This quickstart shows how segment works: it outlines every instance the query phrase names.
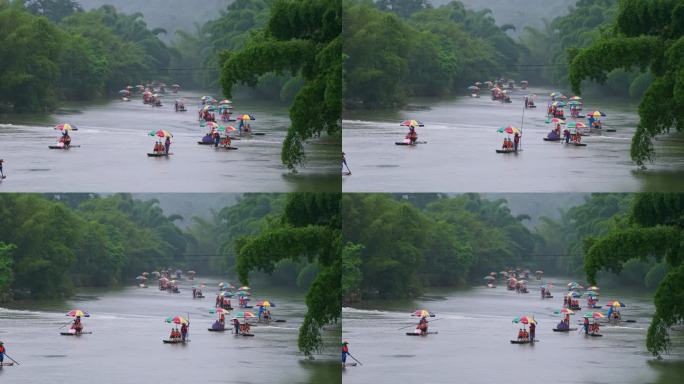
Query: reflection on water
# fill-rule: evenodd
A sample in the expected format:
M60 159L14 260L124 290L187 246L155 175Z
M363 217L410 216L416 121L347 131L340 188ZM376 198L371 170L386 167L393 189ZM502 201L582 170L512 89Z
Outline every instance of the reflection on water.
M635 105L609 100L587 99L584 111L589 112L599 109L608 115L604 120L606 128L615 128L616 132L597 133L583 139L586 147L568 147L560 143L542 141L552 127L546 121L545 108L550 90L532 89L526 92L518 91L512 94L513 103L507 105L492 101L485 95L477 99L466 97L435 100L414 100L412 104L426 106L430 108L409 107L404 111L350 111L343 122L343 147L353 174L343 179L343 190L351 192L433 192L438 191L461 192L487 191L526 192L587 192L684 191L684 147L678 134L662 138L655 143L657 162L644 171L638 171L629 154L630 142L638 121ZM509 124L523 129L522 152L515 154L498 154L494 151L501 146L503 135L496 130ZM397 123L408 118L421 120L426 126L418 129L419 140L428 142L414 147L398 146L394 143L402 140L407 131ZM523 105L522 98L530 91L538 94L538 108L525 111L524 126L522 122Z
M0 338L5 342L10 356L19 361L22 365L0 369L0 377L3 382L24 384L42 382L88 384L130 383L170 381L192 383L204 382L227 383L325 383L335 381L320 381L341 376L338 361L339 330L322 333L329 348L312 361L307 361L297 349L297 335L305 310L303 294L283 289L253 287L255 299L266 298L278 304L273 310L274 316L287 321L269 326L256 326L252 328L253 338L236 337L228 333L215 333L206 331L217 316L209 313L214 301L212 289L205 289L206 299L192 299L189 282L182 282L179 295L166 293L155 288L141 289L136 287L114 290L90 290L73 300L16 303L9 308L0 308ZM190 343L184 346L162 344L161 340L169 335L170 325L164 322L165 317L180 315L191 318ZM91 313L91 317L84 319L85 329L94 333L77 337L65 337L58 335L70 319L64 315L68 310L77 308ZM219 282L206 278L207 287L214 287Z
M236 151L224 151L197 144L205 132L199 125L195 101L201 96L196 93L184 93L177 96L167 95L164 107L156 108L144 104L137 98L130 102L113 101L85 104L76 104L49 116L0 116L0 158L4 158L8 178L0 185L3 191L110 192L114 191L143 192L165 191L170 192L246 192L339 191L339 139L325 137L306 144L307 158L306 165L293 175L281 164L280 151L289 123L288 111L285 106L253 100L236 101L235 113L250 113L257 118L251 124L255 132L266 133L262 136L244 137L233 144L240 149ZM170 131L174 135L170 158L147 158L146 153L152 150L154 139L148 136L148 132L159 129ZM61 122L68 122L80 128L72 134L73 144L82 146L68 151L48 149L48 145L54 145L60 134L51 127ZM181 96L187 97L188 112L176 114L173 110L173 98Z

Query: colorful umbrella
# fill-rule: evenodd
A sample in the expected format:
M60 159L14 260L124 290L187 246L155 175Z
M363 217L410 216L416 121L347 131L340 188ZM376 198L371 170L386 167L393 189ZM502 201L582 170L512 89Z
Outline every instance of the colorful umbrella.
M66 315L66 316L73 317L88 317L91 315L81 310L76 309L69 311Z
M235 127L231 126L222 126L217 129L219 131L231 132L236 131L238 130Z
M222 292L219 294L224 297L232 297L234 296L232 292L226 291Z
M522 317L518 317L514 318L512 322L514 323L531 324L537 324L536 320L531 316L520 316Z
M164 138L169 137L173 137L173 136L170 132L163 130L159 130L155 131L150 131L147 136L156 137L154 136Z
M165 320L166 323L183 324L187 324L189 323L188 320L180 316L175 316L173 317L167 317Z
M587 295L591 297L595 297L600 295L596 292L594 291L590 291L586 293L588 294Z
M244 114L244 115L238 117L237 120L249 121L250 120L256 120L254 116L248 114Z
M495 280L496 278L492 276L488 276L490 275L486 276L483 278L486 280Z
M240 291L247 291L251 289L249 286L242 286L237 289Z
M435 314L430 312L426 310L416 310L412 315L412 316L423 317L435 317Z
M231 310L226 309L222 308L211 308L209 311L209 313L214 314L214 313L219 314L228 314Z
M572 297L574 298L578 298L582 296L583 295L579 292L575 291L570 291L566 296Z
M608 307L618 308L622 307L626 307L623 302L618 301L614 301L607 304L605 305Z
M606 316L599 312L588 312L583 315L583 318L606 318L604 317Z
M204 111L208 111L213 112L217 110L217 108L213 105L205 105L203 108Z
M267 300L264 300L257 303L256 306L268 308L269 307L276 307L275 303L271 302Z
M232 104L232 101L227 99L226 99L219 101L219 105L225 105Z
M212 100L214 98L210 96L203 96L199 99L202 101Z
M587 117L592 117L596 118L601 117L605 117L606 115L606 114L600 111L594 111L587 115Z
M243 319L252 318L256 317L252 312L248 311L239 311L234 314L234 318L241 318Z
M558 315L559 314L567 314L571 315L575 313L571 309L565 308L561 308L563 309L557 310L554 313Z
M568 128L575 129L587 128L587 125L581 122L573 121L567 124L567 126Z
M546 121L548 122L546 123L559 124L565 124L567 123L563 120L558 118L554 118Z
M217 123L213 122L207 122L205 125L205 127L212 129L216 129L220 127L219 126Z
M508 127L503 127L497 130L497 132L502 133L513 134L518 133L519 135L520 131L518 128L517 128L513 126L506 126Z
M74 126L73 125L66 123L65 123L55 126L54 130L66 131L72 131L79 130Z
M424 127L424 125L421 121L415 120L405 120L400 123L400 126L407 126L420 127Z
M241 297L252 295L248 292L244 291L238 291L237 294L239 296L243 296Z
M582 98L578 96L574 95L576 96L572 96L569 100L575 101L579 101L583 99Z
M590 291L596 291L600 290L600 288L596 286L592 286L587 289Z

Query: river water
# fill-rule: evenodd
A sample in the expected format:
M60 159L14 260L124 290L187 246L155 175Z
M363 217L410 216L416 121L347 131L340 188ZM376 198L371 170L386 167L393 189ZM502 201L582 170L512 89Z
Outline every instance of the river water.
M582 138L587 147L576 147L542 140L552 128L546 122L546 107L551 90L538 88L511 93L512 103L508 104L492 101L486 92L481 98L460 97L449 99L416 99L403 111L352 111L347 113L343 122L343 148L353 175L344 177L342 189L346 192L433 192L437 191L460 192L500 191L513 192L589 192L684 191L684 148L681 136L675 135L660 138L656 143L657 162L640 171L630 157L629 148L638 120L635 105L609 100L585 99L585 113L599 109L608 115L603 120L606 127L616 129L615 133L605 132ZM501 127L512 125L521 128L523 97L530 93L537 93L537 108L526 110L523 128L522 151L516 154L497 154L504 136L496 131ZM418 119L426 125L417 129L419 140L428 142L411 147L394 145L403 140L407 130L398 123L406 119Z
M193 92L182 92L177 95L167 95L162 108L142 104L141 98L135 97L129 103L116 100L99 103L69 104L55 114L47 116L0 116L0 157L5 160L4 168L8 177L0 185L2 191L99 192L125 191L130 192L250 192L339 191L339 140L324 137L307 144L307 164L294 175L281 164L280 151L289 123L288 110L283 105L251 100L234 99L236 115L247 113L257 117L251 124L254 131L266 134L233 142L238 151L215 150L212 146L201 146L197 144L206 131L199 126L196 104L201 94ZM146 153L151 152L154 145L154 138L147 136L148 132L160 129L169 131L174 135L170 158L148 158ZM59 132L52 128L58 123L69 123L80 128L72 134L72 144L81 146L67 151L47 149L59 139ZM185 97L188 113L174 113L174 98Z
M369 302L358 308L343 308L343 338L349 341L351 354L362 362L363 366L347 367L343 373L343 383L395 383L399 377L402 382L461 383L494 383L513 382L550 383L680 383L684 370L684 351L675 352L666 361L656 362L645 348L646 329L654 309L651 298L643 295L612 292L608 290L602 292L600 303L605 303L610 299L620 299L627 307L622 309L623 319L634 319L637 323L624 323L620 326L602 326L603 337L589 338L576 332L558 333L551 331L561 318L552 313L563 305L561 288L552 289L555 299L542 300L536 288L528 294L517 294L500 286L494 290L485 287L456 291L431 291L424 297L415 301ZM513 345L508 340L516 339L519 326L512 323L513 317L532 314L538 322L536 338L540 341L534 345ZM417 309L427 309L437 314L429 329L439 333L422 337L409 337L404 334L413 330L418 319L409 315ZM681 330L673 333L675 343L681 346L684 342ZM587 311L581 310L571 317L571 325ZM411 324L410 328L398 329Z
M153 286L147 289L132 287L116 290L82 290L73 300L16 304L10 308L0 308L0 338L4 341L10 356L20 362L20 366L6 367L0 371L0 381L13 384L46 383L140 383L144 382L209 383L333 383L340 382L339 347L339 331L323 332L324 339L332 348L312 361L306 359L297 350L297 334L305 312L303 293L281 289L252 287L255 300L266 298L278 304L272 309L273 317L287 321L273 326L256 326L252 328L253 337L236 337L229 333L207 332L217 315L208 313L214 304L213 288L218 283L213 280L201 280L207 282L204 299L192 299L189 282L181 282L181 294L171 294L157 289ZM165 345L161 340L169 337L170 325L165 322L166 317L177 315L186 316L190 316L190 342L186 345ZM77 308L89 312L91 317L84 319L85 330L94 333L77 337L59 336L59 327L70 319L64 313Z

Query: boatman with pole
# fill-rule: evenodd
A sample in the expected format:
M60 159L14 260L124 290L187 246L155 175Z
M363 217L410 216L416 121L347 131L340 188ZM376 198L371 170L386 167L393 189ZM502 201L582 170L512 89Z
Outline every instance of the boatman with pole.
M342 344L342 363L343 367L346 366L346 362L347 356L349 353L349 349L348 344L349 344L345 339Z
M0 368L4 363L4 358L6 350L2 341L0 341ZM343 359L344 361L344 358Z

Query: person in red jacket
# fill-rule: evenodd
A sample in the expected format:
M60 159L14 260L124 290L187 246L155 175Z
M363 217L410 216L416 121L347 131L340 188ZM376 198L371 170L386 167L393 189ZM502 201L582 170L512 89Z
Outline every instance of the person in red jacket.
M349 352L349 346L348 348L349 343L347 341L343 341L342 346L342 365L344 366L346 363L347 356Z

